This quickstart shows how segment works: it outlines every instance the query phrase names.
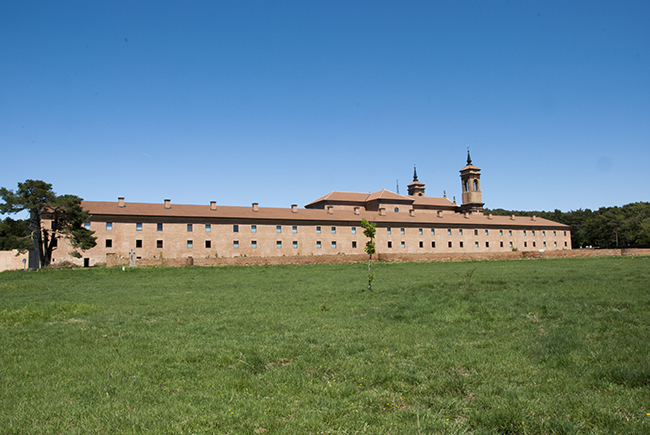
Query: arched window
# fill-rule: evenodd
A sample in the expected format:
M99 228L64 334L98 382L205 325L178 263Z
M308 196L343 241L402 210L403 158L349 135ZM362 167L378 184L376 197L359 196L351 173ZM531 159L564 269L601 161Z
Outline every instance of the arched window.
M478 191L478 180L474 180L473 184L474 190L474 191Z
M397 207L395 207L394 210L394 212L399 212L399 208Z
M469 185L467 179L464 183L464 190L466 193L469 189Z

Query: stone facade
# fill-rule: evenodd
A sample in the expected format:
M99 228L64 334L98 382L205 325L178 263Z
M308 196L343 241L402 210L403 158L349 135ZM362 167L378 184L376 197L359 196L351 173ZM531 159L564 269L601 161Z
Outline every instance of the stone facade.
M85 252L80 260L70 257L71 247L62 240L54 254L54 262L66 260L79 265L119 264L130 257L130 251L139 264L189 263L216 264L234 258L265 259L278 258L285 262L318 256L334 256L363 257L366 240L360 224L363 218L377 225L376 247L380 257L418 256L422 258L449 255L503 254L507 256L514 252L562 251L571 249L570 227L551 221L534 217L494 216L484 214L480 182L480 169L472 165L468 152L468 163L461 171L463 205L445 198L425 196L425 184L417 180L417 172L409 188L409 196L383 190L372 193L332 192L300 208L293 204L290 208L264 208L255 203L250 207L217 206L215 200L206 205L175 205L168 199L159 204L130 203L119 197L117 202L84 201L82 205L90 212L90 220L85 225L95 233L98 246Z

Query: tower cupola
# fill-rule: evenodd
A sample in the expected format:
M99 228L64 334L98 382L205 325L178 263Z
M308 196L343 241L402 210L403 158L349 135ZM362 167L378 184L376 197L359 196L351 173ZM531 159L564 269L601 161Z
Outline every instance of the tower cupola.
M480 179L480 169L472 164L469 149L468 150L466 166L461 169L460 172L462 187L462 198L461 211L471 213L483 213L483 206Z
M425 188L425 184L419 181L417 175L416 167L414 165L414 172L413 181L407 186L408 190L408 196L424 196Z

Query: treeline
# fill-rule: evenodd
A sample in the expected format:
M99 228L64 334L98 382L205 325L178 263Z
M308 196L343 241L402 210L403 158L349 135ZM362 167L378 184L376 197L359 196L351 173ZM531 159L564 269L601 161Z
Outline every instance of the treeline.
M551 212L543 211L515 211L500 209L486 209L485 212L497 215L536 216L572 226L572 247L575 249L583 247L590 247L607 248L646 245L650 244L650 202L637 202L618 207L602 207L594 211L589 209L564 212L557 209Z

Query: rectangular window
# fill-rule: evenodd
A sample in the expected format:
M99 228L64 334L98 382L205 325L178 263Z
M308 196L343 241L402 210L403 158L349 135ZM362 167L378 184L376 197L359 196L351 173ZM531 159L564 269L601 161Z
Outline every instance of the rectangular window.
M112 222L106 222L106 229L107 231L111 231L112 229Z
M276 241L276 248L282 248L282 241Z
M430 247L435 248L436 246L435 241L432 241L431 244L432 246Z
M193 232L193 224L187 224L187 232Z
M205 224L205 232L211 232L211 224Z
M238 224L234 224L233 227L233 231L234 233L238 233L239 231L239 226Z
M459 229L459 235L463 235L463 230L461 229Z
M281 233L282 231L282 227L279 225L277 225L276 228L276 233Z
M108 248L112 248L112 239L106 239L105 242L105 247Z
M240 241L237 240L233 241L233 247L234 249L238 249L239 247L239 242Z
M316 228L316 233L319 234L321 233L321 228L322 227L318 226Z
M486 228L485 232L485 236L488 236L489 234L489 232Z
M211 247L211 242L210 240L206 240L205 243L205 247L206 249L210 249Z
M448 235L452 235L452 230L450 229L448 229L447 232Z
M419 228L418 233L419 235L423 235L423 229L421 228Z
M546 232L544 231L546 230L542 231L542 236L545 237L546 237Z
M405 234L405 228L400 228L400 234L403 235Z
M554 247L557 247L557 242L554 242Z
M535 241L531 242L533 243L533 247L536 247L536 242Z
M535 236L535 230L532 230L532 236Z
M257 226L255 225L251 225L251 233L256 233L257 231Z
M564 236L566 237L567 236L567 232L565 230L564 232ZM565 245L566 247L566 243L565 241Z
M192 249L193 247L193 241L191 240L187 240L187 247L188 249Z
M503 236L503 230L499 230L499 236Z
M356 234L356 227L351 227L351 232L352 234Z
M161 223L157 223L157 230L158 232L162 232L163 230L163 224Z
M513 243L511 240L509 243L509 247L512 248L513 248Z
M479 248L479 242L477 241L475 241L475 248Z
M544 247L548 246L546 245L546 241L543 242L543 247Z
M142 223L136 223L136 231L142 231Z
M504 246L503 241L500 241L500 247L503 248Z
M298 232L298 230L297 226L292 226L292 233L294 233L294 234Z
M293 249L297 249L298 247L298 243L297 241L293 241L292 243L292 247Z
M556 231L553 231L553 236L556 236Z
M450 240L448 243L448 247L451 248L452 248L452 243Z
M337 247L337 243L336 241L332 241L331 243L331 247L335 249Z
M431 235L435 235L435 229L431 229Z
M84 227L86 230L90 230L91 226L91 223L90 222L86 222L84 223Z
M512 236L512 230L509 230L508 233L509 236Z
M142 240L136 240L136 248L142 248Z
M352 248L355 249L357 248L357 243L356 241L352 241Z
M568 244L565 240L564 245L566 247L568 247Z
M317 241L316 244L317 249L320 249L322 245L321 242L322 241Z
M474 235L477 236L478 236L478 231L476 228L474 231Z
M524 242L524 247L527 247L527 242Z
M405 248L405 241L401 241L401 248Z
M156 247L160 249L163 248L163 241L161 240L157 240L156 243Z
M461 240L459 243L459 247L462 248L464 247L464 244Z
M336 234L336 227L332 226L334 227L331 227L331 234Z
M256 249L257 247L257 241L251 241L251 248Z
M389 226L387 229L387 234L391 234L391 229Z
M486 248L489 248L489 242L486 241L485 244Z
M423 248L424 247L424 243L423 241L419 241L419 248Z
M527 235L527 231L525 230L523 230L523 235L526 236Z
M390 241L387 242L387 247L390 248L392 248L392 242Z

